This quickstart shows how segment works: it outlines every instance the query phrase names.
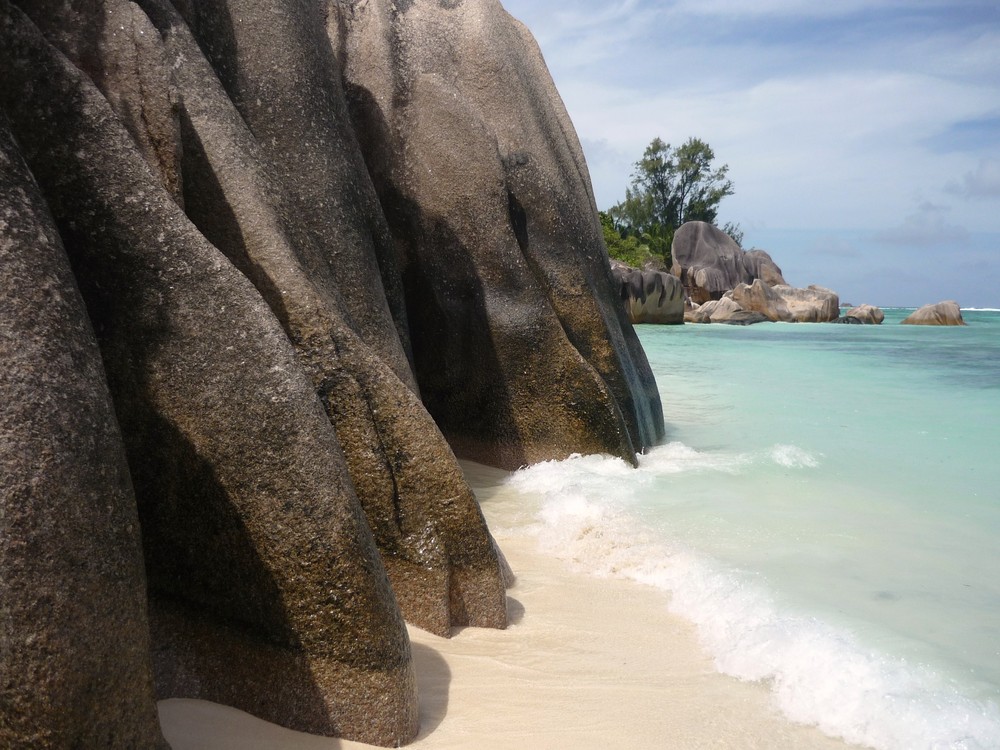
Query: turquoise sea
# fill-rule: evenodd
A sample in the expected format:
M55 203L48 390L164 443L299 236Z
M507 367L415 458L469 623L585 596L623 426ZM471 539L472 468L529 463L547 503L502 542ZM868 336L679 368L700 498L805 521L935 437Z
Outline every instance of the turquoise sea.
M792 720L817 725L830 735L879 749L1000 748L1000 311L964 311L967 328L914 327L898 325L910 310L890 309L882 326L810 324L639 326L638 332L657 377L668 427L667 442L643 455L638 470L608 457L586 456L524 468L507 480L527 498L523 523L545 549L596 575L627 577L663 590L665 606L693 621L720 671L742 679L767 681L777 704Z

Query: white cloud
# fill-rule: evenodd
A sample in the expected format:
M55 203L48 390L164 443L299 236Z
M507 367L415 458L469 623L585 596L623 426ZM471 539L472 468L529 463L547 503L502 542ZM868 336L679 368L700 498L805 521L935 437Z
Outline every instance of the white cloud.
M719 218L776 227L853 227L872 231L886 226L888 217L905 215L917 194L934 196L957 175L974 168L981 155L970 149L960 154L928 145L959 121L981 119L1000 98L995 72L1000 64L1000 26L963 25L954 21L970 4L956 0L943 10L940 1L908 0L873 5L869 0L820 3L810 0L680 0L671 3L628 0L607 4L584 0L570 5L542 0L511 0L508 4L535 32L586 151L598 205L603 209L622 198L635 162L651 139L658 136L675 145L694 135L711 144L720 162L729 163L737 194L723 202ZM853 22L857 15L937 8L941 21L928 28L925 14L921 23ZM981 230L1000 230L1000 219L980 213L975 217L962 207L961 222ZM714 24L704 14L726 16L736 23ZM835 15L837 36L829 39L827 22Z
M872 3L868 0L837 0L837 2L816 2L816 0L678 0L671 5L672 12L698 16L753 17L774 16L817 19L852 15L861 10L871 9ZM897 7L918 6L926 3L903 0L882 0L883 7Z

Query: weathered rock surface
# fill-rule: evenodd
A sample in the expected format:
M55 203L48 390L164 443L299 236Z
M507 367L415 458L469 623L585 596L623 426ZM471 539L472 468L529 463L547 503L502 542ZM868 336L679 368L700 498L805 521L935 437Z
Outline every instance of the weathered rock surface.
M348 125L345 106L333 107L314 116L320 121L340 120L339 140L354 144L354 158L342 153L342 162L278 147L283 142L268 136L265 150L246 123L255 124L258 111L249 108L245 117L232 103L247 100L241 92L226 93L187 27L165 0L142 0L165 39L184 109L184 186L188 213L205 235L253 280L301 353L343 446L352 480L373 531L398 600L408 620L436 634L449 635L453 625L506 626L506 595L500 560L473 495L463 479L453 453L419 399L413 377L394 331L388 305L379 320L359 321L339 289L343 281L376 273L339 252L342 243L356 249L359 237L388 257L392 252L387 228ZM307 177L296 172L291 186L285 169L269 164L295 163L302 158L326 166L331 174L312 177L355 199L363 210L347 211L328 232L350 235L336 244L322 236L332 218L293 190ZM240 9L241 51L279 35L266 12ZM297 116L293 106L271 96L268 117L283 110L290 128ZM322 25L308 24L294 34L314 34L313 46L321 47L326 33ZM257 85L274 85L264 72L245 71L239 80L266 79ZM215 65L240 71L241 59L221 59ZM289 61L287 75L294 76L299 61ZM305 227L298 219L306 214L316 214ZM387 338L397 341L393 349L383 341ZM257 49L256 59L265 57L265 50ZM323 101L319 91L309 101ZM288 38L280 46L295 46ZM405 314L398 320L405 329Z
M719 299L727 292L742 284L750 285L759 278L772 287L785 284L780 270L767 253L762 250L743 251L735 241L721 230L705 222L687 222L676 230L672 244L673 265L671 272L681 280L687 295L697 304Z
M0 415L0 646L0 745L154 747L161 743L153 714L150 660L159 696L205 697L297 729L394 746L418 731L414 677L402 616L441 635L457 624L506 625L505 566L451 450L506 467L576 452L607 451L628 459L663 436L662 414L652 374L616 294L579 145L533 41L493 0L452 3L328 3L298 0L276 9L250 0L22 0L0 0L0 103L15 139L1 140L5 154L23 154L26 164L2 172L19 219L0 222L0 252L17 256L0 267L0 341L5 357ZM40 514L50 508L82 522L65 530ZM73 299L73 280L56 250L60 239L87 310ZM21 444L46 460L28 465ZM50 354L60 365L39 377Z
M839 299L835 292L818 286L811 286L803 289L782 285L771 287L758 278L751 284L740 284L725 296L734 299L743 309L761 313L770 321L779 322L827 322L836 320L839 314Z
M863 304L850 309L843 317L855 319L864 324L880 324L884 322L885 316L883 311L879 308L871 305Z
M743 309L762 314L769 320L773 322L794 322L796 318L787 306L783 297L773 288L758 278L749 285L742 283L736 286L727 296L740 305Z
M0 747L34 749L80 747L167 748L158 729L150 663L145 584L138 518L123 445L109 395L98 347L58 234L44 202L0 114L0 362L0 468ZM6 8L0 7L0 36L7 30Z
M741 325L749 325L769 320L765 315L757 311L746 310L737 302L730 297L723 297L722 299L709 301L692 311L690 315L686 317L686 322L699 323L719 323Z
M397 246L418 382L424 403L459 455L507 467L578 452L605 452L633 461L635 450L654 444L663 434L662 417L650 372L620 303L608 265L592 191L578 141L531 35L494 0L445 3L376 1L332 6L330 34L342 59L352 118Z
M962 316L958 303L954 301L943 301L938 303L926 305L911 313L902 323L912 325L924 325L955 326L966 325Z
M839 315L839 296L831 290L815 285L811 285L805 288L800 288L788 286L777 286L772 289L783 299L787 308L796 322L829 322L837 319Z
M24 153L53 210L98 335L136 492L151 597L157 694L201 697L231 705L293 728L388 744L409 741L418 730L415 686L405 629L368 527L354 493L332 426L278 321L248 280L199 234L149 170L132 141L97 90L26 23L14 20L12 56L2 62L9 78L26 95L3 98ZM40 125L34 115L44 107L47 117ZM45 87L26 85L44 79Z
M683 288L678 278L663 271L640 270L612 260L612 272L619 285L621 298L624 303L630 321L634 324L641 323L664 324L683 324L685 310Z

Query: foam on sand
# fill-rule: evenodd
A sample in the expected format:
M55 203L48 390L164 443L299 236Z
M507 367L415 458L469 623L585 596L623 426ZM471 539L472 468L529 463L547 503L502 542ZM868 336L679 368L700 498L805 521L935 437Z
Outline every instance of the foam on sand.
M767 688L717 674L711 658L699 646L692 625L667 611L662 594L638 583L571 572L560 561L537 552L537 540L514 529L524 496L501 484L506 474L467 464L488 520L496 524L495 535L519 578L510 595L514 624L506 631L465 629L447 641L410 628L421 701L422 734L410 747L433 749L609 750L615 748L740 749L749 748L831 750L848 747L812 729L787 722L773 706ZM368 745L288 731L229 708L196 700L170 700L159 703L165 735L175 750L354 750Z
M717 670L771 690L774 704L791 720L820 727L826 734L880 750L900 748L960 748L964 750L990 750L1000 738L1000 712L996 704L971 698L931 669L880 653L860 643L853 633L776 604L766 587L744 572L731 569L698 553L649 532L636 509L636 499L657 475L700 470L724 460L671 443L641 458L639 470L630 470L620 460L596 455L542 463L513 474L508 483L522 493L521 504L537 507L537 522L528 526L543 549L584 573L630 579L660 591L662 604L694 624L700 644L712 655ZM783 468L809 471L820 464L817 458L795 446L777 445L765 456L744 455L746 465L766 459ZM630 482L622 471L633 471Z

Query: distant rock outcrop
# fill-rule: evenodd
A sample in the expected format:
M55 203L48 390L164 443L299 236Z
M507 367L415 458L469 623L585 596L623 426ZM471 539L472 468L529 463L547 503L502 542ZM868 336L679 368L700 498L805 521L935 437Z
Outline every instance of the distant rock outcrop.
M902 321L903 324L914 325L959 326L966 325L962 316L958 303L954 301L943 301L938 303L925 305L915 311Z
M759 277L771 286L785 283L780 270L767 253L762 250L745 251L726 233L706 222L688 222L678 228L674 236L671 250L673 261L671 272L681 280L687 295L696 304L719 299L726 293L740 284L750 284Z
M837 292L815 285L811 285L805 288L798 288L785 285L774 287L774 291L781 297L796 322L829 322L838 318L840 306Z
M0 747L161 747L154 697L206 697L296 729L395 746L418 732L414 673L403 618L443 636L455 625L506 626L506 568L454 454L506 467L583 452L611 453L629 461L664 435L658 391L609 269L582 151L532 37L496 1L263 4L248 0L0 0L0 471Z
M680 324L684 323L684 292L679 279L674 275L660 271L636 269L612 260L612 271L619 285L621 296L631 323Z
M742 283L738 285L727 295L741 307L746 310L760 313L768 320L775 322L794 322L796 318L787 305L784 299L777 290L758 278L751 284Z
M741 284L725 295L722 299L730 299L746 311L760 313L765 319L775 322L827 322L837 319L839 312L839 300L835 292L814 285L804 289L781 285L771 287L758 278L751 284Z
M738 325L749 325L769 321L765 315L756 311L746 310L729 296L707 302L690 312L685 318L686 322L697 323L720 323Z

